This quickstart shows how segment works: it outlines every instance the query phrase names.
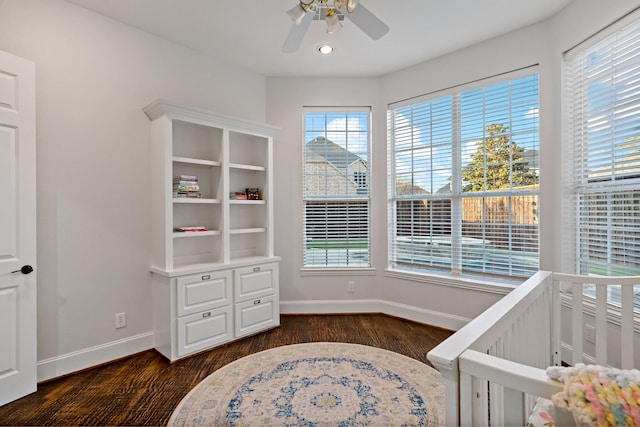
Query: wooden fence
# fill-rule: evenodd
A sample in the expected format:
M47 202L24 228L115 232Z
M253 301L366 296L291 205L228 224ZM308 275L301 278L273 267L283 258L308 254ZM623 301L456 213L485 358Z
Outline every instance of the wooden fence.
M476 198L463 198L462 203L462 233L463 237L480 239L489 243L492 247L520 251L532 251L538 248L538 196L530 195L528 196L507 196ZM405 236L451 235L451 200L425 200L399 201L397 205L397 235Z

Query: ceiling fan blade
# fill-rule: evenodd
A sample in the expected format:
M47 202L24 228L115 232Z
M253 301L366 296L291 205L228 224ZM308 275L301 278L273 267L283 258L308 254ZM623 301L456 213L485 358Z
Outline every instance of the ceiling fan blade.
M297 51L310 25L313 20L314 14L313 12L306 12L304 17L299 25L293 24L287 38L284 43L282 48L282 52L287 53L292 53Z
M374 40L378 40L389 31L389 27L372 13L360 2L353 12L345 13L346 17L348 18L357 26L371 38Z

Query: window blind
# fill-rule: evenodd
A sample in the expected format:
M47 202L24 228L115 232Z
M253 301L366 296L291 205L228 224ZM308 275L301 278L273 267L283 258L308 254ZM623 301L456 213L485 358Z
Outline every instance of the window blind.
M567 177L572 196L568 207L575 232L575 242L572 248L576 271L581 274L606 275L640 275L640 21L636 20L597 42L576 48L566 56L565 76L568 102L569 172Z
M305 131L303 155L304 250L303 259L304 267L370 267L369 222L370 203L369 194L370 176L369 109L343 110L324 109L320 110L309 109L304 112L304 127Z
M526 73L520 72L459 88L444 95L422 98L411 104L402 103L389 111L389 157L394 160L390 163L390 267L403 270L444 271L456 275L478 275L520 278L529 276L538 270L538 193L539 173L538 74L529 69Z

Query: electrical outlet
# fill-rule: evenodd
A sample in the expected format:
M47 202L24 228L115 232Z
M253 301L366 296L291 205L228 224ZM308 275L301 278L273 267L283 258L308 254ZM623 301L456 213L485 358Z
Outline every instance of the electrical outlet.
M588 325L585 325L585 339L586 341L591 343L595 343L595 335L596 331L594 326L590 325L586 324Z
M349 293L351 293L355 292L355 282L353 281L348 281L347 283L348 287L347 289Z
M126 327L126 314L127 313L124 312L120 313L116 313L114 316L114 325L116 329Z

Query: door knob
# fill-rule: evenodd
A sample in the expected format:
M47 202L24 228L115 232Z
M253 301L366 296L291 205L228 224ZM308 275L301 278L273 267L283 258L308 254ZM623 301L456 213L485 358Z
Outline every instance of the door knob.
M20 272L25 275L30 273L33 271L33 267L29 265L23 265L20 270L16 270L11 272L11 273L15 273Z

